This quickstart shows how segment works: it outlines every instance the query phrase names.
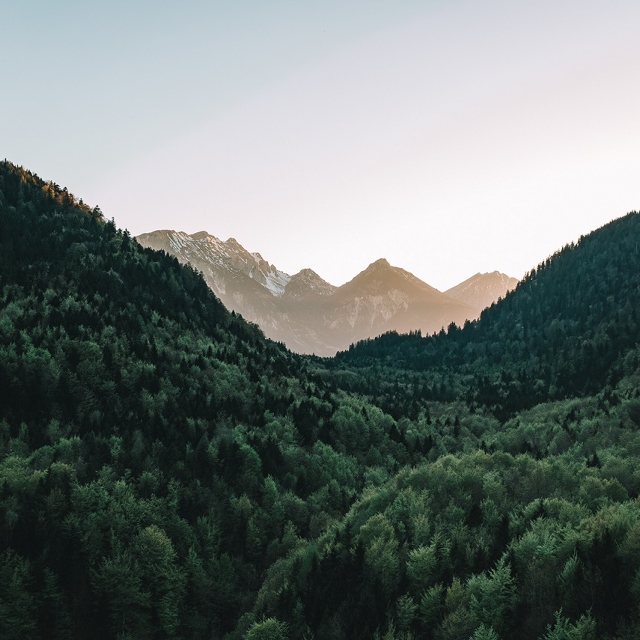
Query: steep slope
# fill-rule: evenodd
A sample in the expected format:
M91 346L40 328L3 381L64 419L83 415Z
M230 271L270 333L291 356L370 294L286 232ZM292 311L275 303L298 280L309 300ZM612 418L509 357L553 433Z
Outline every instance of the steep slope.
M0 165L0 574L0 637L12 638L214 637L231 632L260 586L254 576L286 552L286 546L266 554L266 545L283 535L285 520L254 511L263 500L266 477L270 478L264 504L270 510L286 491L290 497L285 513L308 531L310 518L333 510L322 500L300 520L290 510L327 482L338 482L329 462L320 476L310 471L318 456L312 452L322 421L328 421L334 408L320 382L308 379L298 358L265 338L260 330L228 312L193 268L181 266L175 258L143 247L68 192L4 161ZM337 491L340 503L357 489L346 485ZM252 531L250 546L245 545L245 527ZM307 477L296 489L297 473ZM293 416L305 427L298 433Z
M459 284L445 291L445 294L470 306L476 310L479 316L481 311L490 306L500 298L504 298L508 291L512 290L518 285L518 280L497 271L489 273L478 273Z
M304 269L291 277L289 283L285 286L284 297L298 299L298 300L313 296L326 296L330 295L336 291L336 287L328 283L311 269Z
M157 250L161 249L174 256L183 264L188 264L202 273L208 285L229 310L242 314L245 319L258 324L271 333L278 329L281 319L274 304L274 297L282 295L290 277L265 261L258 253L250 253L235 240L231 238L225 242L205 232L190 235L180 232L164 230L141 235L136 238L140 244Z
M161 249L174 256L183 264L188 263L203 273L207 282L218 297L225 295L231 281L234 290L241 294L249 282L256 282L275 296L281 296L291 277L264 260L259 253L250 253L232 237L225 242L203 231L189 235L185 233L167 230L161 230L139 235L136 239L140 244L157 250Z
M225 242L205 232L190 235L180 232L162 230L140 235L136 238L141 245L155 249L161 249L174 256L183 264L189 264L202 273L208 285L229 310L240 314L247 320L259 325L268 337L276 341L285 343L288 347L300 353L322 351L322 343L315 338L315 318L314 299L319 296L329 295L335 289L310 270L305 270L291 277L264 260L259 253L250 253L232 237ZM280 300L291 283L291 287L284 300Z

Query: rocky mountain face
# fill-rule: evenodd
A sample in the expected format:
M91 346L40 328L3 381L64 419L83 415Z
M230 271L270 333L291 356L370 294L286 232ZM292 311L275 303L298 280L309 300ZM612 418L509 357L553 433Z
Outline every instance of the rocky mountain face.
M181 232L161 230L143 234L136 238L143 246L164 250L168 253L177 257L180 262L188 263L203 273L213 291L220 296L225 294L227 285L233 281L235 290L238 284L250 280L256 282L274 296L282 295L291 277L263 259L259 253L250 253L232 237L225 242L203 231L191 235Z
M475 319L483 308L503 296L516 280L498 272L477 275L444 293L432 287L405 270L391 266L384 258L377 261L341 287L332 286L309 268L292 275L284 273L268 262L258 253L250 253L232 238L225 242L205 232L192 234L163 230L140 235L136 239L144 246L163 250L202 272L208 285L227 307L260 326L268 338L283 342L293 351L328 356L348 348L351 343L393 330L403 333L419 330L424 334L430 334L454 322L461 325L468 319Z
M401 268L391 266L385 259L380 259L337 290L331 297L332 308L324 317L330 328L341 335L349 336L348 344L392 330L404 333L419 329L424 334L432 333L453 322L462 325L467 318L477 317L475 311L465 303L452 299Z
M515 289L519 280L496 271L489 273L478 273L459 284L445 291L445 295L465 303L477 310L478 314L485 308L489 306L500 298L504 297L508 291Z

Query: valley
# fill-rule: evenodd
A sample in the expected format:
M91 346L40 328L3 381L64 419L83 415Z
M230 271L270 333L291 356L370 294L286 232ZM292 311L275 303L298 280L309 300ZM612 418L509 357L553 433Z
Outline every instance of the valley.
M574 241L531 269L515 288L471 320L422 334L386 323L430 299L443 309L467 309L470 302L484 306L483 287L465 283L446 295L380 259L339 289L307 270L290 277L229 241L215 251L227 253L241 284L275 314L282 299L337 299L336 326L372 332L330 357L298 354L224 306L211 284L230 292L231 275L217 281L195 262L144 246L66 189L8 161L0 162L0 638L177 638L241 640L333 639L438 640L628 640L640 634L640 259L640 214L633 211ZM394 302L376 309L383 335L368 322L376 295Z

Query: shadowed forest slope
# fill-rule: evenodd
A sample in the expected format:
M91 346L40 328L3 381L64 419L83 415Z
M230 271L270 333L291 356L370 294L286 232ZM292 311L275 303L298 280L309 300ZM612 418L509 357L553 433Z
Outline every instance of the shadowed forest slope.
M539 402L592 393L617 382L625 372L624 355L637 344L640 328L640 254L637 247L640 234L640 214L630 213L566 247L531 271L505 299L482 312L479 321L467 323L460 329L454 325L434 336L387 334L376 339L363 341L336 356L336 363L357 368L361 373L382 367L413 372L413 379L421 378L427 397L441 398L464 395L467 401L482 404L505 416L516 410L529 407Z

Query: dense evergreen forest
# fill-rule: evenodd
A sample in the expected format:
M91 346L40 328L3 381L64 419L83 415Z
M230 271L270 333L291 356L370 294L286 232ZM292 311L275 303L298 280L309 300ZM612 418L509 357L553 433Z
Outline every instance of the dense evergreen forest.
M123 230L65 190L5 161L0 168L0 638L381 639L468 640L640 639L640 255L640 214L630 213L562 250L530 272L515 290L473 322L429 336L388 334L359 344L331 360L297 356L265 338L259 328L226 311L198 274L164 253L142 248Z

